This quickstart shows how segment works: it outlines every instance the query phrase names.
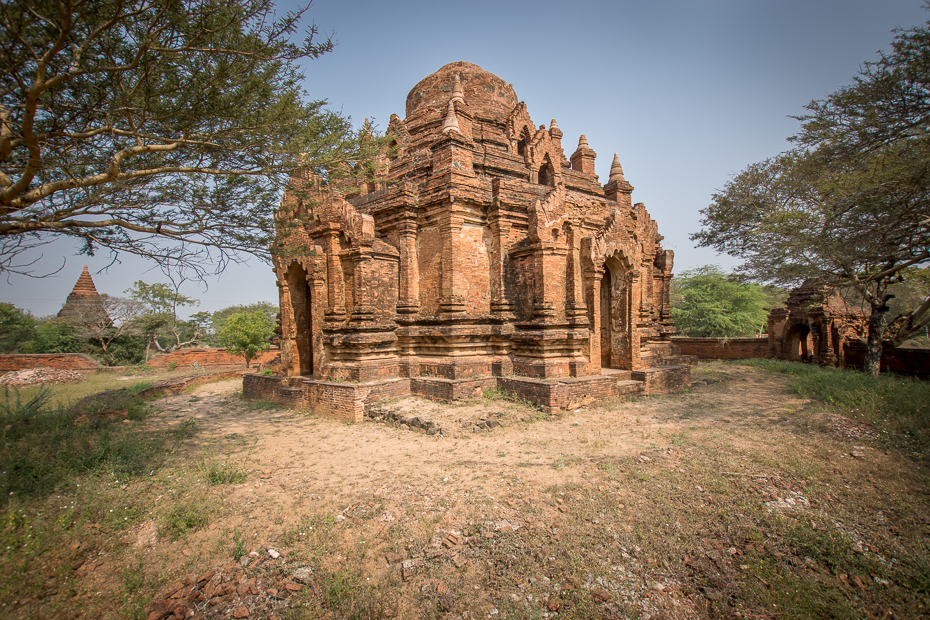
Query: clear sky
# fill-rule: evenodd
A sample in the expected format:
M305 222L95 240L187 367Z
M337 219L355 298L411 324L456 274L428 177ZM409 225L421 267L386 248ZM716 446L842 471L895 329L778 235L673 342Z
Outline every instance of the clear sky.
M306 64L306 89L313 98L325 99L359 125L368 116L383 130L393 112L403 117L406 95L418 81L451 61L470 61L511 83L537 126L555 118L563 132L563 147L571 154L583 133L597 154L597 172L605 183L614 151L619 154L627 180L634 186L633 201L644 203L665 237L664 248L676 251L675 272L705 264L736 265L731 258L693 247L687 236L699 229L700 211L732 175L789 147L786 138L796 132L799 124L788 116L802 114L804 105L850 83L864 61L877 59L877 51L889 49L894 27L911 28L930 19L920 0L678 0L548 1L471 0L467 2L352 0L316 0L306 17L338 42L334 52ZM103 272L111 258L77 256L77 246L65 243L47 247L38 266L56 269L64 257L67 262L58 275L38 280L14 276L0 281L0 301L9 301L40 316L57 313L86 263L100 292L119 296L137 280L163 281L161 273L138 259L126 257ZM278 300L272 268L255 259L247 266L234 266L204 287L191 282L181 292L201 300L200 310L213 311L238 303ZM298 3L278 0L283 10Z

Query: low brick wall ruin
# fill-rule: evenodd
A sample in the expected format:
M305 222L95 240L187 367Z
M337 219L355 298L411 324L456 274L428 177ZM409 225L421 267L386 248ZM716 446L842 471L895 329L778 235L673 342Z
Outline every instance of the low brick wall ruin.
M37 368L51 368L75 370L89 374L104 370L115 370L121 367L105 367L88 355L77 353L65 353L63 354L0 354L0 373ZM200 348L196 349L181 349L168 354L159 355L149 360L146 365L153 368L166 369L173 366L182 369L196 365L205 368L218 371L244 369L245 365L243 358L228 353L222 348ZM262 353L251 361L251 368L260 368L276 359L279 353L276 348Z
M930 349L904 348L895 348L885 347L882 351L881 372L892 372L924 378L930 378ZM854 342L848 344L845 348L845 358L847 367L857 368L861 369L864 365L865 353L865 343Z
M676 337L671 340L681 349L681 353L685 355L694 355L702 359L735 359L768 358L772 357L769 351L768 337L756 338L694 338Z
M518 376L451 379L432 377L398 378L363 383L351 382L336 382L310 377L287 377L271 375L247 374L243 375L243 396L249 400L265 400L300 409L311 410L317 414L348 422L358 422L364 418L366 407L384 398L416 395L440 401L461 401L481 397L484 390L500 389L529 402L545 412L554 413L610 399L629 399L637 396L677 391L690 386L690 366L666 366L636 372L618 371L603 375L545 380Z
M149 360L146 365L155 368L167 368L173 364L178 367L197 365L212 368L223 368L244 367L245 363L242 357L230 354L221 348L196 348L192 349L180 349L167 354L159 355ZM260 368L262 364L270 363L279 353L278 349L274 349L260 353L251 362L251 367Z
M0 373L10 372L36 368L49 368L75 370L86 373L94 373L103 367L89 355L77 353L66 353L64 354L8 354L0 355Z

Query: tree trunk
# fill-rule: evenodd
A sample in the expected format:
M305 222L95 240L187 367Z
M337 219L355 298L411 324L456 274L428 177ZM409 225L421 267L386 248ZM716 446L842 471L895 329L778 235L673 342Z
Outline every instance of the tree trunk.
M885 315L889 309L887 305L888 297L886 293L887 282L884 278L877 282L870 315L868 321L868 331L864 364L864 372L877 377L880 373L880 368L882 349L882 341L885 324Z

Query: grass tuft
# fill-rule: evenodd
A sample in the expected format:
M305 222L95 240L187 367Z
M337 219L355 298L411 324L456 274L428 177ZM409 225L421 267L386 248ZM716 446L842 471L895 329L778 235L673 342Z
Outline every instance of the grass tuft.
M745 364L791 377L790 390L798 396L817 400L832 408L835 412L873 425L893 444L924 460L930 459L930 382L889 373L874 377L856 370L841 370L800 363L761 359L739 361Z

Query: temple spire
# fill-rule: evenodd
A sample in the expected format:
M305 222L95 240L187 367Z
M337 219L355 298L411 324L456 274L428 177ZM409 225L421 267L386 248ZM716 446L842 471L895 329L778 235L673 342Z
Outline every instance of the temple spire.
M453 101L451 99L448 106L446 117L443 124L442 130L443 134L453 131L461 133L456 115Z
M610 169L610 173L609 177L608 182L613 182L615 181L620 182L625 180L622 167L617 153L615 153L613 161Z
M465 103L463 86L460 80L459 74L455 74L454 79L453 92L451 102L456 102L464 105Z
M78 296L97 296L98 292L90 274L87 266L85 265L72 291L71 295Z

